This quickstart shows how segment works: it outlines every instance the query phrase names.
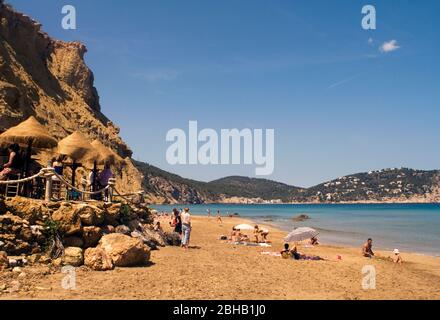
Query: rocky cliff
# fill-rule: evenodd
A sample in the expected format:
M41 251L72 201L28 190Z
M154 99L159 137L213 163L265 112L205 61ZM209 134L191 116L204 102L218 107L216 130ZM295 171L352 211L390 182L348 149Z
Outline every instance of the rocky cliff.
M65 42L52 39L49 35L43 32L40 24L29 17L12 9L1 0L0 7L0 132L23 121L33 114L48 130L54 137L61 139L77 129L87 135L91 140L98 139L123 157L130 157L132 152L119 135L119 128L102 113L98 94L94 84L93 74L84 61L84 56L87 50L83 44L76 42ZM128 159L118 176L118 184L123 192L140 190L141 185L141 177L139 172Z
M0 111L1 115L0 130L4 130L22 121L32 115L47 126L50 133L57 138L62 138L75 130L79 130L85 133L92 139L98 139L107 143L123 157L131 156L131 151L118 135L119 130L101 111L98 93L93 84L94 79L93 74L84 61L84 54L88 51L83 44L76 42L66 42L54 40L41 30L41 25L27 16L15 11L7 5L0 3Z

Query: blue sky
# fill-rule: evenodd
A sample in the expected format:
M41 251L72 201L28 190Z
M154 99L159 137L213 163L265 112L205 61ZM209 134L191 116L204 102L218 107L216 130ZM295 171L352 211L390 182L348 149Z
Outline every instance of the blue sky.
M381 168L402 166L423 169L439 168L440 70L439 54L440 48L440 1L383 0L377 1L337 0L333 1L243 0L86 1L82 0L56 1L8 0L14 7L41 22L45 31L57 39L83 41L89 49L85 59L95 75L95 83L101 98L102 111L121 128L121 134L134 151L134 157L186 177L203 180L210 180L229 175L254 175L254 166L169 166L164 155L169 144L164 140L168 129L187 128L189 120L197 120L200 128L275 128L275 172L269 178L295 185L309 186L347 174ZM368 31L361 29L361 8L367 4L375 5L377 12L377 29ZM66 4L74 5L77 10L77 30L61 29L61 7ZM393 50L393 39L397 50L385 52L378 50L386 42Z

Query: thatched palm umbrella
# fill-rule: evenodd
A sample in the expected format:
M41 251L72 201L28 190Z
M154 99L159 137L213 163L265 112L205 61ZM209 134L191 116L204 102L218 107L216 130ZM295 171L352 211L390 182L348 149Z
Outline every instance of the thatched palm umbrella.
M102 165L106 164L113 165L117 165L123 162L123 159L112 150L107 147L104 145L98 140L94 140L91 144L95 149L96 153L98 154L96 158L92 160L97 163L96 164Z
M16 126L9 129L0 135L0 144L4 145L6 144L15 143L27 147L24 161L23 172L25 177L28 176L28 167L30 162L32 150L33 148L40 149L50 149L57 146L57 140L51 136L46 128L35 119L36 118L32 116L27 119ZM25 188L25 192L27 192L28 185L26 183Z
M42 125L32 116L25 121L16 126L11 128L4 132L0 136L0 143L4 144L7 143L16 143L22 145L29 146L40 149L48 149L53 148L57 146L57 140L51 136L46 128Z
M75 132L70 135L62 140L58 144L58 153L67 156L72 159L72 186L75 182L75 172L77 168L81 166L77 161L87 161L97 156L95 149L91 144L86 136L76 130Z

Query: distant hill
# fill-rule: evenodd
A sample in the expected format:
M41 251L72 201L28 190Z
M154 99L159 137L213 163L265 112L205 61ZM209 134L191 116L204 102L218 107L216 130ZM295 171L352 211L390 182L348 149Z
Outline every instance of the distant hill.
M281 201L287 203L307 203L370 202L433 202L440 201L440 170L425 171L404 168L398 169L386 169L349 175L309 188L301 188L270 180L236 176L227 177L209 182L202 182L181 177L145 163L135 162L135 166L144 174L143 185L147 191L159 195L163 202L186 203L235 202L239 203Z
M312 199L321 202L329 201L333 202L350 201L376 201L395 200L408 201L413 200L417 202L426 199L428 202L438 191L440 180L440 171L436 170L426 171L403 168L398 169L394 168L364 173L359 173L342 177L313 187L306 190L303 194L296 198L297 201Z
M184 178L145 163L134 161L134 163L138 169L144 176L143 182L143 186L146 191L157 195L172 202L194 203L217 202L229 197L252 198L260 198L264 200L281 199L288 202L300 188L269 180L235 176L233 177L228 177L209 182L203 182Z
M223 194L229 196L252 198L261 198L265 200L270 200L279 199L288 201L302 190L304 189L301 188L270 180L237 176L232 176L209 182L208 185L210 191L216 194Z

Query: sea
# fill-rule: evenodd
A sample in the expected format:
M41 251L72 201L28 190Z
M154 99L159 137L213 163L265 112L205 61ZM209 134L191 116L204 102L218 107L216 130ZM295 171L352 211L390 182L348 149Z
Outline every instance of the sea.
M398 249L402 252L407 252L431 255L440 257L440 204L287 204L241 205L219 204L205 204L201 205L152 205L151 207L161 212L171 212L173 208L181 209L188 206L193 215L207 216L207 210L210 209L213 216L219 210L223 217L233 214L249 219L258 224L265 224L286 231L286 234L295 228L305 226L314 228L320 232L319 239L326 244L356 247L361 247L369 237L373 239L374 247L386 250ZM301 222L296 222L293 218L303 214L310 216L308 220Z

